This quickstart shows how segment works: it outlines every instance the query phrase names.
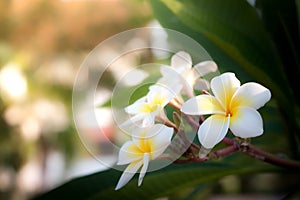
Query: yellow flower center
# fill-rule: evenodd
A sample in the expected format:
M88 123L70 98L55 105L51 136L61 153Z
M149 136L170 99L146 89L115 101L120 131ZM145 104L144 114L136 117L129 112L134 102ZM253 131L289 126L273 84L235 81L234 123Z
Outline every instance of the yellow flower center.
M163 107L163 102L164 104L165 98L163 96L157 95L156 95L151 102L144 104L140 111L142 112L149 113L156 111L158 108L158 106Z
M154 112L157 108L158 105L155 105L149 104L148 103L146 104L142 107L140 111L142 112L149 113Z
M145 153L151 153L152 152L151 148L150 141L146 139L141 139L140 142L140 147L142 152Z
M226 114L226 117L230 116L231 118L233 115L233 114L231 110L227 110L225 116Z
M229 98L231 99L227 101L226 114L226 116L230 115L231 118L234 114L235 107L236 109L239 105L240 107L240 100L232 100L232 98Z

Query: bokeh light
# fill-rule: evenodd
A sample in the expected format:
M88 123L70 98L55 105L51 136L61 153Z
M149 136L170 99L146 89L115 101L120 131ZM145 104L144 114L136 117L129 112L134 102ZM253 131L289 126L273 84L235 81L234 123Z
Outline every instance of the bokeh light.
M0 74L0 86L3 97L4 96L7 98L14 100L22 99L26 95L27 89L27 83L26 79L20 69L19 65L15 63L8 63L1 69Z

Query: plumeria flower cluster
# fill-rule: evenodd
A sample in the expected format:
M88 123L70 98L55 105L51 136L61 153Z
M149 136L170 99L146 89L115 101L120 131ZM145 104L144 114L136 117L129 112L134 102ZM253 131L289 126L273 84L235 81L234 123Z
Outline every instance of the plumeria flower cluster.
M201 123L198 130L198 138L204 149L211 149L224 138L229 129L236 136L243 138L247 138L259 136L263 133L263 124L262 119L257 109L263 106L271 97L270 91L266 88L256 83L248 83L241 85L239 80L235 77L234 73L225 73L215 77L211 80L210 84L205 80L202 77L217 70L217 65L212 61L206 61L198 63L192 67L192 60L190 55L183 51L181 51L172 56L170 66L161 66L160 71L162 76L154 85L150 86L147 94L133 103L124 108L129 117L120 127L131 126L135 127L131 134L131 140L124 143L120 150L117 165L128 165L124 171L115 189L119 189L128 183L137 171L141 168L138 182L139 187L141 185L148 168L149 162L158 158L163 154L171 143L174 132L176 133L179 129L167 116L164 109L168 105L173 106L178 114L182 113L187 116L196 115L212 115ZM194 89L207 91L200 95L195 96ZM212 95L207 92L211 87ZM199 158L206 156L199 154ZM184 99L189 99L185 102L184 103Z

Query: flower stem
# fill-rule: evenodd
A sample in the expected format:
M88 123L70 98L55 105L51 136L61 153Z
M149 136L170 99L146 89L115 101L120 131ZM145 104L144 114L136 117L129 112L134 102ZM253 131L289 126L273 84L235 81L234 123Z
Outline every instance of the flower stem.
M272 154L264 151L252 145L249 145L249 147L247 151L243 152L245 154L256 159L272 164L278 166L291 169L300 169L300 162L279 157Z
M159 121L160 121L165 125L169 127L173 128L176 133L178 132L178 128L177 128L176 124L175 124L166 117L157 117L156 120Z
M184 114L183 112L182 114L183 116L190 125L195 132L197 132L199 128L199 121L193 116Z
M227 156L235 152L239 151L239 149L236 145L232 145L232 146L225 147L225 148L210 152L207 156L203 158L193 157L188 157L184 160L180 159L177 159L174 163L180 164L184 164L192 162L201 162L208 161L210 159L217 159L221 157ZM196 145L198 149L199 149L198 145ZM194 144L193 142L192 144Z
M232 145L222 149L210 152L208 156L210 157L217 158L223 157L231 154L238 151L239 150L237 146L236 145Z
M223 143L227 145L234 145L235 144L234 140L226 137L222 140L222 144Z
M228 138L225 138L221 141L225 144L230 146L228 147L236 148L243 153L249 156L262 161L278 166L291 169L300 169L300 161L296 161L283 158L280 157L264 151L254 146L255 145L247 144L246 146L242 146L241 144L236 142L232 139Z
M209 158L217 158L226 156L238 151L244 153L244 154L259 160L278 166L290 169L300 169L300 161L297 161L283 158L264 151L250 144L238 142L233 139L227 138L225 137L221 142L228 146L228 147L215 151L210 152L208 155ZM199 121L193 116L182 113L183 118L185 118L192 128L193 130L197 132L200 124L204 121L203 116L200 116ZM208 160L208 158L203 158L191 157L184 160L179 159L174 162L179 164L194 162L203 162ZM169 121L165 124L174 128L175 132L178 132L178 127L173 123ZM193 148L200 151L200 147L192 142L190 148ZM177 108L179 111L179 107L174 107Z

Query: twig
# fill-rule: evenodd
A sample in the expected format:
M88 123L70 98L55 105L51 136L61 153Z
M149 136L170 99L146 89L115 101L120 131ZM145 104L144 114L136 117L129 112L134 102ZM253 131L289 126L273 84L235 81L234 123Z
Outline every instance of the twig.
M213 150L210 154L209 152L209 157L211 157L218 158L227 156L235 152L239 151L239 150L238 146L234 145L218 150L214 151Z
M231 145L228 147L238 148L240 152L241 152L249 156L262 161L265 162L278 166L287 168L292 169L300 169L300 161L291 160L283 158L280 157L264 151L258 148L253 145L249 144L245 145L241 145L241 144L236 142L232 139L228 138L224 138L222 141L224 144L229 145Z
M184 114L183 112L182 114L183 116L186 120L191 126L194 131L197 132L199 128L199 124L198 120L196 120L194 116Z
M279 157L272 154L264 151L250 144L248 150L244 152L243 153L249 156L262 161L278 166L287 168L292 169L300 169L300 163L299 161L291 160Z

